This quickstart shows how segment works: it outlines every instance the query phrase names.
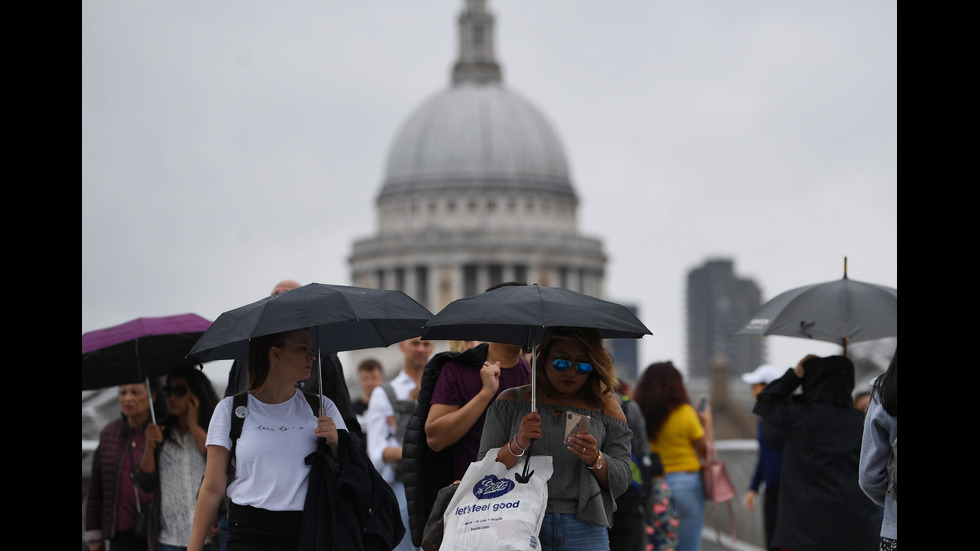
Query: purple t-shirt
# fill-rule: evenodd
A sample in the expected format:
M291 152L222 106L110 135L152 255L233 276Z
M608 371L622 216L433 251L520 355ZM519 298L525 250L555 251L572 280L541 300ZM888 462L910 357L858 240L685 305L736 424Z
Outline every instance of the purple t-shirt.
M429 404L457 405L461 407L480 392L483 386L480 376L480 367L456 363L450 360L442 366ZM485 409L477 421L463 437L449 448L453 457L457 479L461 479L470 463L476 460L480 445L487 409ZM502 366L498 389L493 399L508 388L524 385L530 383L530 366L521 358L515 366L509 368Z

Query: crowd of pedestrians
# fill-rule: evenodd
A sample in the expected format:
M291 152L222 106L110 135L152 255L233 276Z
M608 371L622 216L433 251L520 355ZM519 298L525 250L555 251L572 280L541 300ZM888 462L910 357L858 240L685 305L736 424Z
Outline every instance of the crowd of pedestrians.
M308 329L251 339L248 360L234 365L225 399L220 400L207 376L195 366L174 370L164 380L118 387L121 417L103 428L93 462L85 516L86 540L91 550L222 551L298 549L305 532L304 510L311 478L311 457L321 452L335 464L359 460L383 482L378 485L338 467L324 476L338 488L356 486L372 493L373 506L390 499L393 515L371 528L358 518L363 534L344 534L364 549L418 550L433 495L446 483L462 479L467 467L493 449L498 461L511 469L526 453L551 456L554 468L539 542L542 550L697 551L701 544L706 505L700 471L714 440L712 408L693 405L680 372L671 362L656 362L643 369L632 391L616 379L612 361L595 329L552 327L535 349L536 387L531 386L531 367L522 347L490 342L433 356L434 342L413 338L398 344L404 361L388 382L378 361L364 361L357 371L364 393L354 401L336 385L325 385L323 397L307 391L317 356ZM873 384L865 412L854 402L854 364L844 356L806 357L787 370L765 365L743 376L757 400L759 460L741 502L751 512L761 499L766 548L792 551L897 549L897 352L886 373ZM449 466L436 484L420 475L420 461L403 461L405 447L442 455ZM570 412L589 417L588 429L563 439L560 417ZM331 381L345 380L338 360L330 360ZM349 512L334 508L330 515L356 514L357 506Z

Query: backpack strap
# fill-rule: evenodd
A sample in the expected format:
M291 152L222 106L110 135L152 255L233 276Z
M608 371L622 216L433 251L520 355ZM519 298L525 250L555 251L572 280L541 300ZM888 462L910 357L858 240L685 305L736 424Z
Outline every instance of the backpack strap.
M386 382L380 385L387 397L393 409L396 405L398 401L395 395L393 387L390 382Z
M314 417L319 417L319 413L321 405L320 397L316 394L304 391L303 392L304 396L308 402L313 411Z
M247 402L248 392L241 392L234 395L233 399L231 415L231 426L230 430L231 446L227 470L229 484L236 477L236 470L234 465L234 461L237 445L237 439L241 436L244 420L244 416L237 415L236 412L240 407L247 407Z

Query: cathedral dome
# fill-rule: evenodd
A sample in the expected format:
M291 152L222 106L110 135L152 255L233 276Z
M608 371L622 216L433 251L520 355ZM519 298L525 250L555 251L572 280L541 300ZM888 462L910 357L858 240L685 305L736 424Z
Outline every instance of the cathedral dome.
M389 154L382 194L450 187L477 186L484 188L512 187L573 194L566 157L558 136L540 112L526 100L497 82L462 81L428 99L409 117L396 136Z
M452 72L452 85L424 102L407 120L396 135L390 150L379 200L412 192L451 190L462 192L481 190L492 193L507 188L575 197L566 157L557 134L539 111L526 100L503 85L500 67L494 56L494 18L486 9L485 0L466 0L466 9L460 14L458 23L460 52Z

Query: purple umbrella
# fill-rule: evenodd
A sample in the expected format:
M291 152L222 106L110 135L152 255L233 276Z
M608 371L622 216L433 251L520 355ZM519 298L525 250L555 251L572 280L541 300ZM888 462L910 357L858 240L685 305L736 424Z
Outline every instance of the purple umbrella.
M164 375L180 366L198 363L198 360L188 359L187 355L193 345L210 326L211 322L197 315L191 313L179 315L136 319L122 324L82 334L82 390L97 389L146 381L149 391L149 378Z

